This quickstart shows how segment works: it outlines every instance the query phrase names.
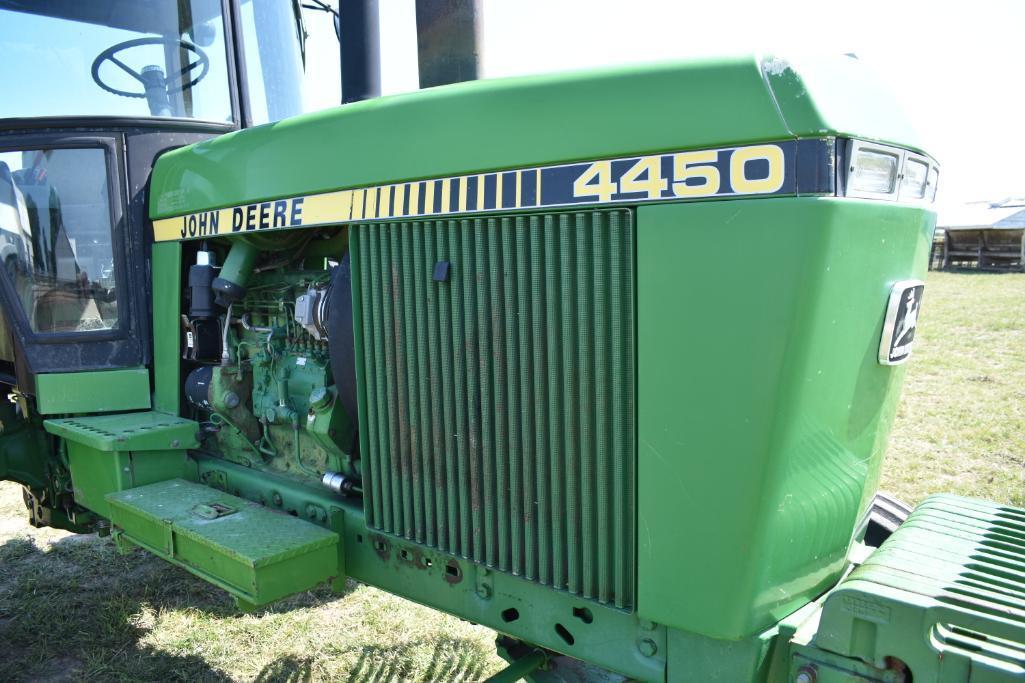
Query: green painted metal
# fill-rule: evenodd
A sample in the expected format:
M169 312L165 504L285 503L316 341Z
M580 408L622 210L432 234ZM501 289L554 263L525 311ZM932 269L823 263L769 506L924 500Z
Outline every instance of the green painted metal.
M235 240L218 274L219 278L227 281L239 287L243 288L247 285L257 258L260 253L258 247L248 241L242 240Z
M750 200L637 208L638 390L638 613L647 619L718 638L739 639L759 632L828 588L840 575L854 527L875 489L904 369L878 365L876 357L889 288L894 281L924 276L935 215L926 210L849 199L801 198Z
M105 517L111 516L105 496L110 493L182 476L186 469L186 449L197 447L198 425L193 421L157 412L134 413L45 420L43 425L48 433L63 438L67 446L68 462L75 499L79 504Z
M72 487L76 503L106 518L110 518L111 512L105 496L110 493L181 476L188 466L184 450L166 450L148 451L144 450L102 451L74 441L67 441L67 448Z
M153 172L150 216L155 218L266 199L370 184L559 161L604 157L717 143L780 139L789 136L754 58L738 58L465 83L351 104L224 136L162 155ZM226 168L244 168L247 173L223 173Z
M182 248L179 242L165 242L152 244L153 334L153 373L154 381L153 404L154 409L175 415L179 414L182 379L180 367L181 349L181 307L183 283L182 278Z
M856 522L871 497L903 370L878 366L875 357L890 282L922 275L932 233L932 212L884 202L831 198L783 198L643 206L635 210L359 226L352 233L355 315L374 324L355 326L367 505L333 496L311 480L193 452L198 481L332 529L344 538L346 573L363 581L537 645L645 680L791 681L794 657L786 642L801 626L812 636L820 608L808 602L837 582ZM468 84L352 105L169 152L156 165L150 213L155 217L362 185L582 159L847 133L916 148L916 139L858 78L824 78L813 67L736 59ZM181 245L154 245L157 405L178 411ZM631 258L594 259L613 247L611 233L593 242L595 216L631 216ZM451 245L453 297L432 297L434 260ZM581 358L576 397L533 389L561 385L557 369ZM636 407L587 405L596 396L621 398L636 385ZM261 247L278 252L296 234L283 231ZM584 215L565 235L545 223ZM578 449L557 471L560 439ZM422 459L436 443L443 434L443 457ZM266 386L252 395L266 414L268 393ZM629 268L612 287L612 263ZM321 380L302 374L304 391ZM843 671L869 670L854 661Z
M841 132L918 148L918 140L888 97L881 100L865 69L849 58L784 68L769 59L765 66L752 56L466 83L356 103L220 137L162 155L153 173L150 215L155 218L270 199L366 185L557 162L800 137L821 137ZM228 169L247 168L247 173L224 173Z
M47 455L49 451L45 433L38 418L27 418L17 412L14 404L6 400L0 400L0 480L12 480L37 489L47 488L50 478Z
M109 412L143 409L150 409L150 378L148 368L127 368L126 369L80 372L45 373L36 375L36 402L39 413L44 415Z
M488 683L515 683L525 678L534 680L530 675L542 667L547 662L547 654L540 650L535 650L522 657L513 661L503 670L488 679Z
M763 61L763 73L789 129L796 136L815 136L817 131L828 131L832 134L876 140L922 151L921 138L902 110L885 104L892 102L893 97L884 84L873 76L857 59L837 55L832 57L785 59L770 57Z
M357 378L366 429L362 433L365 499L370 526L581 596L626 608L634 604L634 393L633 228L631 211L604 211L360 226L351 229L353 275L360 304L354 318L362 333ZM445 279L431 279L436 262L451 264Z
M918 681L1021 681L1025 676L1025 509L942 494L925 500L890 538L826 598L817 630L810 645L799 651L810 659L820 658L823 650L884 670L893 666L886 658L898 657Z
M229 591L247 606L263 605L338 577L340 547L338 534L286 514L276 513L258 504L178 478L107 495L118 541L142 547Z
M196 454L198 481L323 525L344 534L345 574L352 578L544 648L585 660L643 681L662 681L665 675L667 629L615 607L577 597L504 572L493 571L465 559L367 528L361 500L337 498L322 487L309 486L282 476L264 473L220 459ZM646 639L656 644L653 654L643 654L637 644ZM556 628L559 623L574 639L570 646Z
M796 679L794 660L794 644L802 639L807 640L814 634L821 610L821 600L807 604L761 633L739 640L721 640L675 629L667 629L667 666L665 680L669 683L694 683L710 681L725 683L793 683ZM813 677L810 683L818 683Z
M155 411L134 413L45 420L44 425L49 433L62 437L70 442L80 443L100 451L145 450L181 450L198 447L198 425L194 421Z

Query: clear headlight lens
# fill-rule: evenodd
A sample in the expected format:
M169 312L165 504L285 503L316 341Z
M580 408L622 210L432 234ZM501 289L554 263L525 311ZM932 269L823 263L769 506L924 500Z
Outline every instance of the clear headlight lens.
M848 197L896 201L918 204L929 203L935 200L939 172L937 164L929 157L921 153L881 143L851 139L847 143L846 181L843 192Z
M938 184L938 168L934 166L930 168L925 192L925 196L930 202L935 200Z
M858 192L878 194L888 194L894 192L898 171L900 158L896 155L871 149L862 148L855 151L854 157L851 161L852 170L849 179L849 189Z
M904 176L901 185L900 196L902 200L908 198L915 199L925 198L926 194L929 171L929 167L925 162L910 158L907 158L904 167Z

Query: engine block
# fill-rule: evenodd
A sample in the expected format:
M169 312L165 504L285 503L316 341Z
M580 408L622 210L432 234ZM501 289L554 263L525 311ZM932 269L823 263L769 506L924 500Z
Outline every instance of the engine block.
M349 485L360 477L355 427L339 400L332 374L326 329L303 324L302 314L297 316L296 303L311 299L322 306L330 292L330 270L273 271L254 274L243 299L233 303L221 320L221 362L197 367L190 377L189 401L198 412L205 413L204 446L227 460L259 469L308 480L345 482Z

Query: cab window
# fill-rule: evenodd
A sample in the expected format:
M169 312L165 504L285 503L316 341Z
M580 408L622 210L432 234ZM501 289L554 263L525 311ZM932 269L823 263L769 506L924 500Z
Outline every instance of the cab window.
M111 331L118 328L118 304L112 236L113 231L106 151L101 148L35 148L0 152L0 261L33 332L43 334Z
M168 117L228 122L233 120L225 33L221 0L187 0L151 2L136 0L33 0L29 2L0 0L0 46L3 95L0 99L0 118L75 116Z

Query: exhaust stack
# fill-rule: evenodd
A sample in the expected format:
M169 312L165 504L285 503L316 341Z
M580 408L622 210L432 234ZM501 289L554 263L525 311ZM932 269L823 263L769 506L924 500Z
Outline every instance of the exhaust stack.
M415 4L418 51L419 86L423 88L478 79L482 46L482 0L417 0ZM347 0L339 4L339 31L343 104L381 96L381 6L379 0Z

